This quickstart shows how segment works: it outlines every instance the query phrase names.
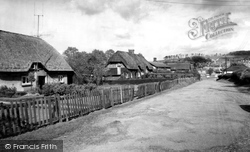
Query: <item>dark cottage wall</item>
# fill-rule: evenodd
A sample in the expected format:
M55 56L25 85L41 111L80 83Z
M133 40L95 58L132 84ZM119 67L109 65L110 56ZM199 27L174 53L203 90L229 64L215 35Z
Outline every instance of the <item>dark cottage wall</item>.
M8 72L0 72L0 84L1 86L6 85L8 87L16 87L17 91L25 91L30 89L31 87L32 86L24 83L22 83L22 77L28 76L28 72L16 72L12 73Z
M127 69L124 65L123 63L111 63L107 65L108 70L109 69L106 74L106 76L113 77L116 79L119 79L120 77L131 78L132 78L133 74L132 76L131 70Z

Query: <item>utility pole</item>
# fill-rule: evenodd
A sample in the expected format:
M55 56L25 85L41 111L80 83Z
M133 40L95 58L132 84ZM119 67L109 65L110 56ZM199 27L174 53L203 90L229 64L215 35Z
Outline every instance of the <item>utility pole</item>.
M227 58L225 54L225 70L227 74Z
M35 36L40 37L39 31L40 27L39 28L40 24L40 17L43 17L43 4L42 7L42 14L36 14L36 6L34 2L34 16L36 17L37 15L37 35Z
M40 21L40 17L43 17L43 15L35 15L37 14L33 15L38 17L37 32L37 37L41 36L39 34L39 27Z

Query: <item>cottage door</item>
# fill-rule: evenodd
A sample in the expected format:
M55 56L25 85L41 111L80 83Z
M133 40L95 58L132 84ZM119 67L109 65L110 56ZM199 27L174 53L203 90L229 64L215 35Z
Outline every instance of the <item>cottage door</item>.
M45 76L38 76L38 85L41 90L42 88L42 87L45 83Z

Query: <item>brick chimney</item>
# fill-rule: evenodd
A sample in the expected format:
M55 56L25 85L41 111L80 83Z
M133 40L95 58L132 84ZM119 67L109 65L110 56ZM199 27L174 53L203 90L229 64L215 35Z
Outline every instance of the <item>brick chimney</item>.
M157 60L156 56L155 58L154 56L153 61L156 62Z
M131 54L134 54L134 49L130 49L127 51Z

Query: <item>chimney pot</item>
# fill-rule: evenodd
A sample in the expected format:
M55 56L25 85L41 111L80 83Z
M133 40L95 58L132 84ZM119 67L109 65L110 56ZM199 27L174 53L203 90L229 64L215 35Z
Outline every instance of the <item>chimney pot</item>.
M157 60L156 56L155 58L154 56L153 61L156 62Z
M129 49L128 52L132 54L134 54L134 49Z

